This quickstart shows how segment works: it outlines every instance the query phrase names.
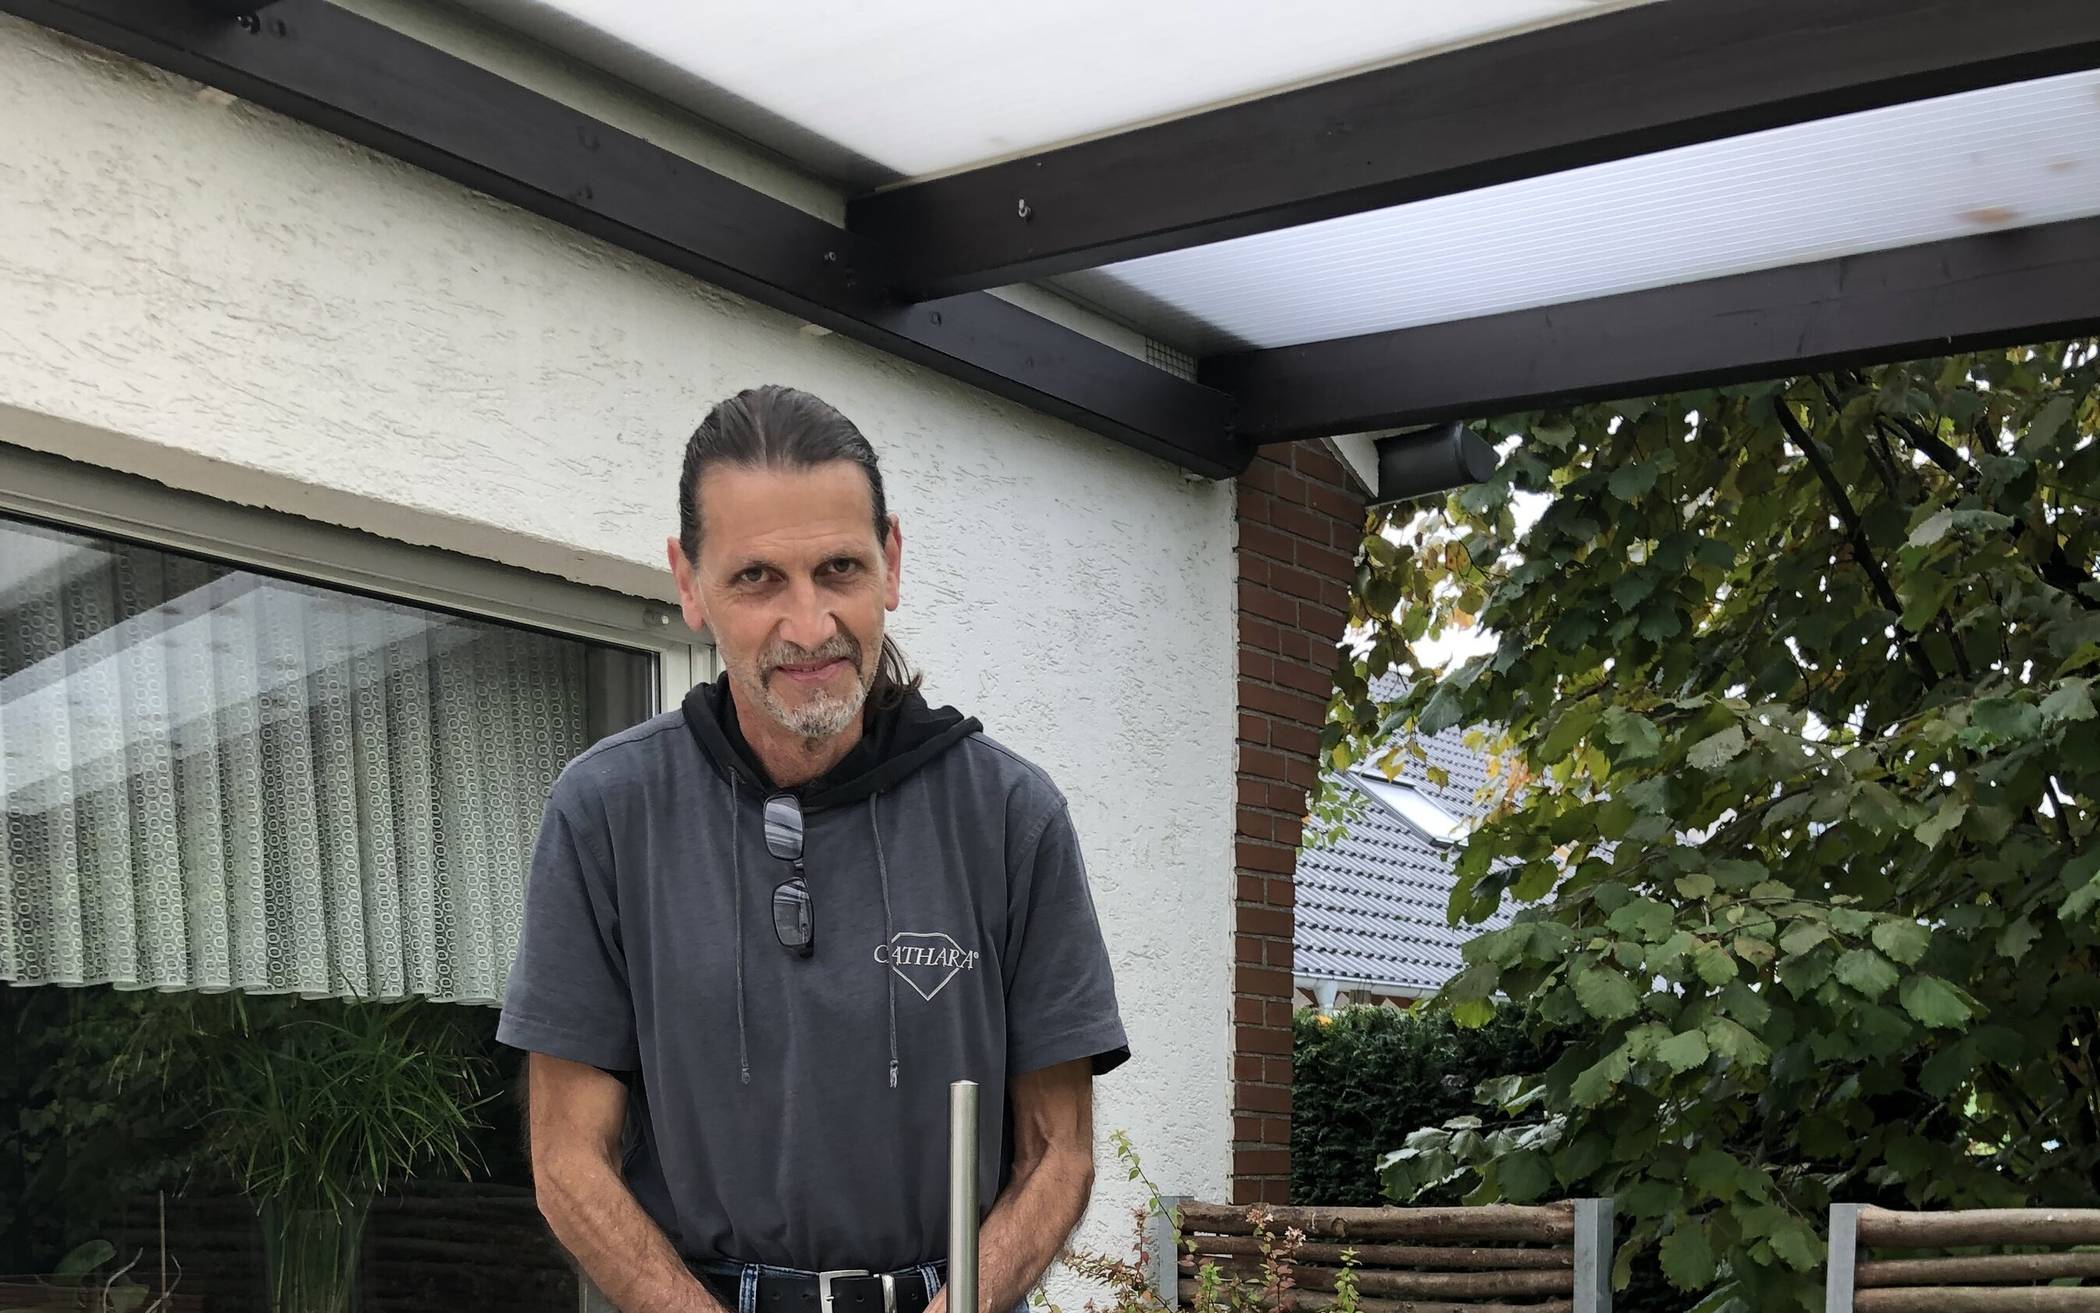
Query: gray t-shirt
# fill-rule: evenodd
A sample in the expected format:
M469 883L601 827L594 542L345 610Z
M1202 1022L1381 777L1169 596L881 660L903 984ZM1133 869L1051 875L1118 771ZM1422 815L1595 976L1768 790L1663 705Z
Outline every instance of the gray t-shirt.
M1042 771L980 733L970 733L870 798L807 811L804 866L815 912L816 953L799 959L775 938L771 892L790 872L764 845L760 789L706 757L677 711L606 740L572 762L553 789L532 863L522 938L497 1033L504 1043L624 1074L631 1091L624 1173L638 1200L689 1262L754 1261L791 1268L894 1270L945 1257L948 1083L961 1078L980 1083L981 1200L988 1211L1011 1166L1005 1083L1023 1073L1086 1057L1102 1072L1128 1056L1110 969L1065 800Z

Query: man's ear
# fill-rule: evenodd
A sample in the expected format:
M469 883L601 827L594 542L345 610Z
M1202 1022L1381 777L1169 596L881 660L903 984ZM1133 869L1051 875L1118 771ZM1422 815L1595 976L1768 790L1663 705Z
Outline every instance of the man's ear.
M885 606L887 610L896 611L901 597L901 566L902 546L901 523L899 516L893 512L887 518L887 531L883 545L885 568Z
M699 591L695 565L686 558L678 536L667 538L667 558L679 593L681 613L688 627L696 633L706 627L705 607Z

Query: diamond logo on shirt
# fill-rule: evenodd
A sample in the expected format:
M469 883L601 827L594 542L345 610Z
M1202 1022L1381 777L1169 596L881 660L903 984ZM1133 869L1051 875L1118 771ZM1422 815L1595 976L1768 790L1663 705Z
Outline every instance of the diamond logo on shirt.
M878 945L874 951L875 960L887 966L925 1000L930 1002L960 971L974 970L980 955L976 950L965 949L945 933L898 932L888 944Z

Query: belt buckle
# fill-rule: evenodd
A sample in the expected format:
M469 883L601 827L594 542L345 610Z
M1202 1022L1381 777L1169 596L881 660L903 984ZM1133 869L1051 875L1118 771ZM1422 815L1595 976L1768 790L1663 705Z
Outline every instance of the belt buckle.
M834 1279L873 1276L870 1271L858 1269L824 1271L817 1274L819 1289L819 1313L834 1313L832 1285ZM885 1281L885 1313L892 1313L894 1306L891 1283Z

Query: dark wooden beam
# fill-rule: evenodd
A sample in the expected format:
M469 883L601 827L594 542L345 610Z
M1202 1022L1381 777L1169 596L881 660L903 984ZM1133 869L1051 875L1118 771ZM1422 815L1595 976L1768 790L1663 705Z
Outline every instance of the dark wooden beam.
M1199 377L1239 397L1243 438L1264 443L1444 420L1477 418L1554 404L1616 398L1774 377L1836 364L1889 361L2100 332L2100 217L1945 241L1523 311L1302 345L1221 355L1201 362Z
M867 240L469 63L322 0L280 0L239 20L188 0L0 0L5 11L178 73L446 177L699 278L1211 477L1237 474L1249 452L1231 436L1231 399L987 294L975 293L914 304L897 300L884 253Z
M2100 65L2100 2L2074 0L1663 0L862 197L849 208L849 228L890 245L914 294L945 294L996 286L1704 141L1897 103Z

